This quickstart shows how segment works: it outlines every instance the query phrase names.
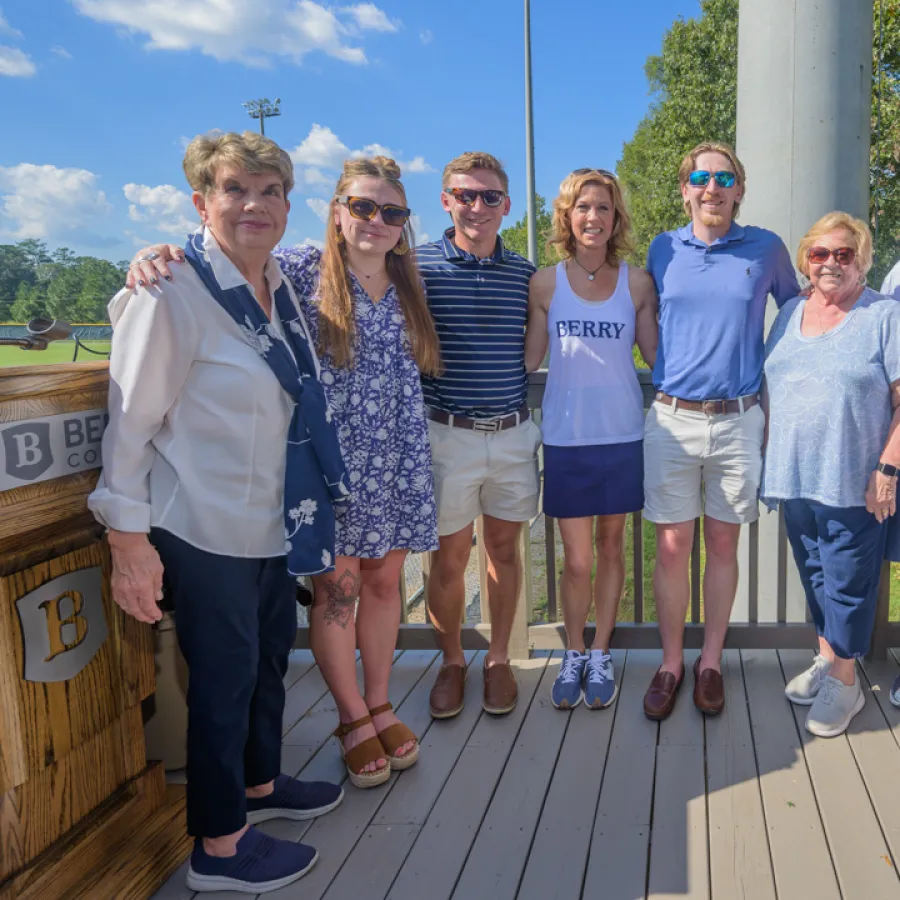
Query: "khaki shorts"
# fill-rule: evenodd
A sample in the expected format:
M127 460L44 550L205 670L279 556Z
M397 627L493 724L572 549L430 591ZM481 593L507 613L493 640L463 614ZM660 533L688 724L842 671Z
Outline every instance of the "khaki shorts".
M538 452L541 440L540 428L530 419L519 425L501 432L485 433L428 421L432 452L438 517L438 533L442 536L457 532L484 514L506 521L525 522L537 515L539 498L539 475Z
M758 496L762 467L762 445L765 417L759 404L739 413L708 416L704 413L680 409L655 401L650 408L645 421L644 462L645 517L654 523L669 524L692 521L702 513L723 522L737 524L749 523L758 519Z

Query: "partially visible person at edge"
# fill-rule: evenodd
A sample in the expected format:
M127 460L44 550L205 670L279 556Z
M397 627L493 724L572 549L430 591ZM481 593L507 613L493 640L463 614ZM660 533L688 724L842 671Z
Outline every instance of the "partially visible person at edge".
M486 552L491 635L483 669L483 709L491 715L507 714L516 706L517 686L509 661L508 649L522 575L517 548L523 524L536 515L538 508L538 450L541 435L526 406L527 382L524 361L524 335L532 264L505 247L497 232L510 209L507 174L499 160L486 153L468 152L449 162L443 172L441 201L453 224L440 239L417 248L416 256L439 337L445 370L443 375L422 377L434 465L440 547L434 555L427 585L428 610L444 657L429 699L434 718L451 718L463 710L466 667L461 640L461 621L465 606L465 573L471 550L474 519L483 515L484 533L479 535Z
M820 219L800 241L796 266L812 283L812 292L790 300L780 311L766 342L764 399L768 404L768 431L761 496L770 509L782 505L787 533L819 639L812 665L789 682L784 692L792 703L809 706L806 729L821 738L841 735L866 702L854 662L868 651L874 621L888 519L895 511L900 439L900 304L864 286L872 261L872 238L867 224L843 212L833 212Z
M627 514L643 509L643 398L631 352L635 341L651 367L655 360L657 341L657 297L653 280L646 272L622 261L631 248L630 221L616 176L602 169L578 169L566 177L553 204L553 230L549 243L563 260L536 273L531 280L525 359L527 371L537 370L550 349L549 368L542 407L542 430L544 449L544 514L557 518L565 552L561 588L567 648L550 696L555 708L572 709L582 701L593 710L610 706L617 695L617 686L609 646L625 581L624 534ZM596 631L591 651L585 651L584 630L593 598L596 611ZM593 589L590 581L596 553L597 567Z
M737 545L741 525L757 520L764 418L758 395L762 378L764 314L769 293L780 306L800 292L787 248L776 234L756 226L740 226L736 220L745 189L745 170L730 145L708 141L693 148L680 165L679 182L685 210L692 220L685 227L656 236L649 250L647 266L659 293L659 345L653 373L656 396L646 418L644 441L645 475L645 517L656 524L657 550L653 579L664 658L644 697L644 710L649 719L665 719L671 712L684 677L683 638L689 599L689 563L696 518L702 514L706 557L703 585L705 627L702 652L694 666L694 704L707 716L721 712L725 701L720 662L738 579Z
M430 451L418 371L439 372L440 350L410 249L412 235L399 168L393 160L377 157L346 161L331 203L323 252L311 247L278 250L276 256L297 292L322 357L322 379L349 472L350 500L338 511L335 571L314 578L315 597L310 616L311 647L338 708L340 722L335 734L342 742L349 778L356 787L369 788L388 780L391 769L406 769L417 761L419 750L415 735L395 717L388 699L389 680L401 615L399 577L407 552L425 552L437 546L436 516ZM365 686L362 694L357 683L355 651L359 647Z
M331 568L335 551L332 500L346 493L344 467L321 385L314 346L292 290L271 253L285 229L294 172L288 155L269 139L247 132L199 136L188 145L183 165L203 227L189 238L184 252L188 261L177 280L121 291L109 304L114 333L110 363L109 424L103 438L103 473L87 504L108 529L114 601L141 622L158 622L165 584L174 603L177 638L189 670L187 757L187 828L196 839L187 874L187 886L196 891L232 890L256 894L283 887L304 875L318 858L314 848L262 834L254 825L272 818L306 819L332 810L343 798L340 787L325 783L303 783L280 773L284 678L296 626L294 577Z
M900 300L900 261L898 261L891 269L885 277L882 283L880 293L896 300Z

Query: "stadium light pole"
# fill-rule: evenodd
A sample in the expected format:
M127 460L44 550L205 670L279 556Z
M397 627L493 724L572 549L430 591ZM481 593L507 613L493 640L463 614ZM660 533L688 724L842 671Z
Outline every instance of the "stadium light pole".
M536 225L536 213L533 124L532 99L531 57L530 0L524 0L525 76L526 159L526 183L527 197L526 202L527 248L528 257L534 265L538 266L538 255Z
M248 110L248 114L252 119L259 119L260 133L265 136L264 122L266 118L280 116L280 98L277 98L274 103L270 102L268 98L261 98L259 99L243 102L242 105Z

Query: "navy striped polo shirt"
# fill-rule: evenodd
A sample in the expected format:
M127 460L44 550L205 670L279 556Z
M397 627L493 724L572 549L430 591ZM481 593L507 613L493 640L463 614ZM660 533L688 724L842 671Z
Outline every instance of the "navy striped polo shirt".
M427 299L440 341L444 372L438 377L422 377L425 405L453 414L476 418L503 416L516 411L526 402L527 382L524 361L524 334L527 316L529 281L536 268L526 259L505 247L499 235L494 252L490 257L480 258L457 247L453 241L455 229L449 228L441 239L416 247L416 261L426 288Z

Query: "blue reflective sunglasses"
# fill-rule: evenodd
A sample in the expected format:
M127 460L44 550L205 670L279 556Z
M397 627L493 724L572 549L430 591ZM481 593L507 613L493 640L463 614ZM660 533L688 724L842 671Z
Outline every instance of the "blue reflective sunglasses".
M690 173L689 180L690 185L696 187L703 187L707 185L712 177L720 188L730 188L734 186L736 179L735 173L728 171L719 171L712 173L706 170L697 170Z

